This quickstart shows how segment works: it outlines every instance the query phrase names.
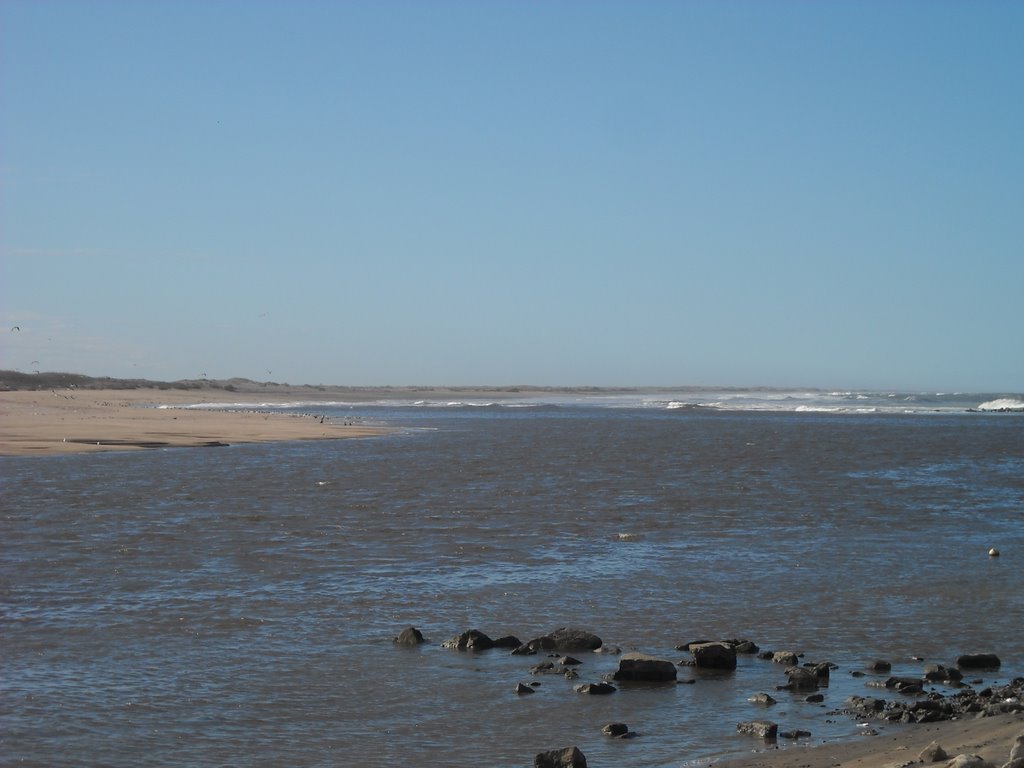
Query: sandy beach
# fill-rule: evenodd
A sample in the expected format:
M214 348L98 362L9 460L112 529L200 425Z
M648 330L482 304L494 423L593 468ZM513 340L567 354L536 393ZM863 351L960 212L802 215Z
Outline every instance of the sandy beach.
M920 753L935 741L949 757L936 763L943 766L960 755L977 755L997 768L1007 763L1016 738L1024 735L1024 712L993 716L904 726L889 732L879 727L877 735L864 735L860 740L805 746L790 746L778 749L752 746L752 753L745 757L713 762L714 768L908 768L913 765L926 765Z
M279 395L268 398L214 390L199 391L138 389L131 390L52 389L46 390L0 392L0 456L45 455L170 447L199 447L275 441L330 439L376 436L387 432L383 428L340 423L336 420L322 420L315 412L296 414L272 414L255 411L255 403L286 402L289 398ZM254 409L216 410L188 409L189 405L212 402L243 403L254 403Z

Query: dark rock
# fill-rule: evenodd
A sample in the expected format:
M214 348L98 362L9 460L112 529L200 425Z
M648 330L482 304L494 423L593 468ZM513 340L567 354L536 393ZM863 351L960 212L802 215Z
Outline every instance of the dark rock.
M714 642L723 643L732 647L737 653L748 654L757 654L759 650L758 646L752 641L745 639L734 639L714 640L702 639L675 646L675 650L686 651L692 652L693 646L702 645Z
M628 734L629 730L627 724L623 723L611 723L606 725L602 728L602 732L611 737L622 737Z
M553 640L558 651L571 653L575 652L592 651L602 646L602 639L595 634L579 629L561 627L555 630L549 635Z
M1001 667L1001 662L997 655L992 653L977 653L975 654L966 654L958 656L956 662L956 666L962 669L993 669Z
M522 645L521 641L516 636L508 635L493 640L493 648L502 648L515 649Z
M898 692L910 695L919 693L924 689L921 680L916 678L894 676L886 679L884 684L886 688L897 690Z
M856 713L877 713L882 711L885 707L885 700L873 697L853 696L845 699L843 707Z
M602 683L590 683L577 686L574 690L579 693L590 695L604 695L611 694L617 691L615 687L608 683L600 682Z
M783 731L778 733L779 738L797 740L795 739L808 738L812 736L811 732L809 731L797 729L792 731Z
M424 643L424 638L421 632L414 627L410 626L402 630L393 640L394 644L406 646L414 646Z
M940 664L929 664L924 667L923 675L926 680L944 682L958 682L962 680L963 676L959 669L953 668L948 668Z
M720 642L710 642L691 645L689 649L694 656L695 666L700 668L734 670L737 665L737 655L734 647L728 644Z
M460 650L471 650L478 651L487 650L493 647L493 641L485 634L475 629L465 632L443 643L441 647Z
M884 660L877 659L868 663L866 667L869 671L878 672L891 672L891 663Z
M515 689L515 692L520 695L528 694L532 694L536 692L534 688L530 686L522 683L518 683Z
M778 731L778 725L773 722L765 720L755 720L737 724L737 732L753 736L767 740L772 740L776 739Z
M654 683L667 682L674 682L677 678L676 666L669 661L635 652L624 654L619 660L619 666L613 676L614 680L621 682L650 682Z
M534 768L587 768L587 762L585 756L576 746L543 752L536 755L534 761Z
M541 651L555 651L565 653L570 653L588 651L593 651L602 646L602 639L595 634L578 629L561 627L551 633L534 639L514 651L517 655Z
M748 702L768 706L775 705L778 701L768 694L763 692L761 692L751 696L747 700Z
M565 666L573 666L583 664L580 660L570 656L564 656L559 659L559 663Z
M790 682L784 688L795 691L812 691L817 690L819 684L819 680L818 676L814 670L801 667L789 667L785 672Z
M817 694L812 694L806 697L804 701L811 703L820 703L824 701L824 695L819 693L815 693Z
M827 686L829 679L831 670L838 667L830 662L813 662L811 663L806 663L802 666L812 672L818 678L819 684Z

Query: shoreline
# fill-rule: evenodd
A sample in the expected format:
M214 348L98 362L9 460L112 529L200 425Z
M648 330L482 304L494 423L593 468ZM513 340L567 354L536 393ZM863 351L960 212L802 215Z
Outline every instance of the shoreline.
M235 444L372 437L391 433L387 428L331 421L316 414L267 413L257 410L258 404L254 402L251 410L245 409L245 400L256 400L253 393L218 390L156 390L53 389L0 392L0 456L45 456L176 447L221 447ZM224 410L194 409L187 407L202 403L238 403L238 409ZM285 393L259 397L260 403L287 402L293 400Z
M977 755L997 768L1006 764L1016 739L1024 736L1024 712L1012 713L937 722L903 725L894 733L880 732L876 735L864 734L860 739L803 745L795 744L779 747L764 745L743 756L732 755L700 762L715 768L907 768L913 765L927 765L932 761L922 758L921 752L934 742L942 747L948 757L934 762L944 766L959 755Z

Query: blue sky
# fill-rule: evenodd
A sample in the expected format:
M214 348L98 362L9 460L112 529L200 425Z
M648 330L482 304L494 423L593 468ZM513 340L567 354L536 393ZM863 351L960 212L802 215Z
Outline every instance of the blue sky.
M63 2L4 0L0 19L0 367L163 379L240 376L299 384L763 385L1021 392L1024 388L1024 44L1024 2L240 2Z

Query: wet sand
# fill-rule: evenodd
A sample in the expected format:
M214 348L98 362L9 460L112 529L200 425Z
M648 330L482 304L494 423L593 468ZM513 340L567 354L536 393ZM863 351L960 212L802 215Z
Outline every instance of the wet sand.
M173 447L200 447L262 442L367 437L386 433L387 429L358 425L348 425L331 419L320 420L314 409L302 414L274 414L256 411L256 403L287 402L293 398L278 394L268 398L222 391L54 389L50 390L0 392L0 456L53 455L88 452ZM207 402L253 403L253 411L241 406L237 410L208 410L186 409L188 405Z
M1007 763L1015 738L1024 735L1024 712L989 717L904 726L892 731L882 731L877 735L866 735L859 740L808 746L790 746L780 749L759 747L757 751L744 757L712 762L715 768L907 768L913 765L926 765L920 758L921 751L934 741L943 747L951 760L961 754L979 755L997 768ZM944 760L934 764L944 766L950 761Z

